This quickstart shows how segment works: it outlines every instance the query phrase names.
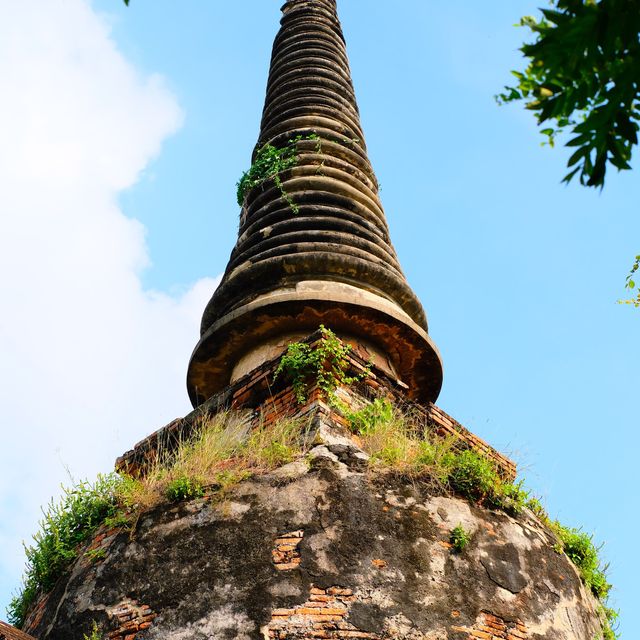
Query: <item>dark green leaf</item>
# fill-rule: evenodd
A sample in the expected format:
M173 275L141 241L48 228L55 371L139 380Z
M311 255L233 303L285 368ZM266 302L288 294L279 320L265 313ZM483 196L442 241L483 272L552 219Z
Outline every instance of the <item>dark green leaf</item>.
M573 153L568 162L566 166L570 167L577 163L580 159L588 154L590 150L590 146L583 146Z
M590 142L591 140L591 134L584 133L574 138L567 142L565 146L569 147L580 146Z
M580 171L580 166L572 171L563 178L562 182L568 184L578 171Z

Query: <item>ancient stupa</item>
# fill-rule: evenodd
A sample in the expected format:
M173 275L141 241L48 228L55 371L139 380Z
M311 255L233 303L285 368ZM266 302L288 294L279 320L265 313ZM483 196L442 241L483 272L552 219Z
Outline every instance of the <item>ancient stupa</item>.
M239 236L221 283L203 314L201 337L190 360L187 385L194 411L148 437L116 461L118 470L143 478L158 457L188 439L203 418L229 409L244 411L246 438L258 424L264 430L286 418L305 418L305 454L276 469L243 480L220 495L215 486L196 499L161 504L140 514L128 529L102 526L67 574L31 609L23 629L39 640L81 640L96 627L104 638L123 640L289 639L502 640L593 640L601 629L595 602L568 557L555 551L556 538L527 508L515 515L453 496L439 485L398 473L374 473L361 441L349 430L344 408L363 408L376 399L404 406L436 435L453 440L458 449L480 452L507 482L515 477L515 465L434 405L442 383L442 361L428 333L425 312L402 272L392 244L362 132L335 0L289 0L284 6L281 27L274 45L261 128L251 170L238 190L241 209ZM329 399L326 380L305 380L305 395L281 369L282 357L293 342L306 354L328 341L342 354ZM452 549L451 532L459 527L471 540L462 554Z
M321 323L366 347L372 360L406 383L409 397L435 402L442 383L442 367L439 353L428 335L425 311L404 277L392 244L378 192L378 184L367 154L341 29L334 0L311 2L289 2L284 5L282 27L275 40L260 133L253 160L267 144L280 149L295 140L295 165L280 176L279 185L272 181L248 192L243 202L238 239L223 278L204 313L201 339L192 355L188 376L189 394L195 406L279 352L287 344L316 330Z

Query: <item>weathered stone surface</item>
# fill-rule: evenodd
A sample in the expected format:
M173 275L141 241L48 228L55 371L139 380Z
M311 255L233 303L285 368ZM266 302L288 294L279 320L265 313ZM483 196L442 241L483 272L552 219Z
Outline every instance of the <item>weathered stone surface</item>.
M328 437L312 451L308 465L290 465L273 474L246 481L234 488L223 502L205 498L173 506L162 506L140 518L135 530L100 539L107 556L95 563L83 557L49 597L42 620L28 631L40 640L81 640L95 619L110 637L143 640L196 640L286 638L345 638L440 640L494 639L516 640L593 640L598 627L592 597L586 592L571 561L554 551L552 537L529 512L517 519L444 495L434 495L429 488L394 477L374 477L344 463L333 452ZM469 546L460 554L451 551L448 541L451 529L460 523L473 535Z

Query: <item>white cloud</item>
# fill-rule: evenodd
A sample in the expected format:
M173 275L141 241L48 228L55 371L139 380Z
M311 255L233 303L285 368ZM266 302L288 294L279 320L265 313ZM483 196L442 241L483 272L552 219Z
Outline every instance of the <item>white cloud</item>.
M64 463L78 479L112 467L113 460L137 440L188 409L184 380L187 358L196 340L200 314L215 285L211 279L201 281L179 298L142 289L139 273L148 262L143 225L124 216L117 206L118 192L134 184L165 138L181 126L183 113L159 76L142 77L117 50L105 22L96 15L85 0L21 0L0 5L0 77L3 83L0 107L0 403L2 419L0 493L0 606L6 602L24 563L20 540L31 536L42 505L65 479Z

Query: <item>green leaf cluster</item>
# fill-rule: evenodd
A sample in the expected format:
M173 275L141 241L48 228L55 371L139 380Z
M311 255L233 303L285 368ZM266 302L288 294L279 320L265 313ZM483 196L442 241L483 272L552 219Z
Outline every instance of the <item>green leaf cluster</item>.
M499 480L495 467L488 459L472 450L465 450L456 455L449 476L450 485L455 491L465 497L478 502L482 501L489 497L493 497Z
M174 502L202 497L205 493L203 485L200 480L186 475L175 478L171 481L166 488L166 498Z
M298 342L290 344L282 357L274 374L274 381L281 375L285 375L290 379L297 401L301 404L306 401L309 381L313 380L329 400L334 399L334 393L338 386L352 384L360 380L367 375L369 371L357 376L351 376L347 375L349 364L347 357L351 350L351 346L342 342L330 329L320 325L321 338L315 343Z
M90 634L83 634L83 640L102 640L102 635L99 627L95 620L92 623L92 629ZM128 4L128 0L124 2Z
M612 586L608 581L606 575L609 565L604 565L599 557L600 547L596 547L593 541L593 536L586 533L580 529L562 526L558 521L547 523L560 539L560 550L565 553L578 569L584 583L591 591L601 604L599 612L602 624L602 640L615 640L619 637L616 631L619 615L617 611L606 605Z
M523 488L523 481L514 484L504 480L491 460L474 450L461 447L459 440L455 437L448 439L432 435L429 425L425 425L423 416L400 412L387 398L377 398L357 411L352 411L343 406L337 406L349 422L352 431L362 438L363 446L372 459L398 471L403 471L419 477L426 475L437 480L443 486L472 501L516 515L522 512L529 500L529 492Z
M265 182L272 180L295 214L299 213L299 208L284 188L279 174L297 165L298 161L297 143L303 140L320 140L318 135L313 133L305 136L299 135L291 139L282 147L277 147L267 143L259 149L252 165L241 177L237 184L237 203L242 206L248 193L254 188L262 186Z
M608 164L620 170L628 170L633 148L638 142L640 112L638 108L640 85L640 1L634 0L554 0L552 9L542 9L542 18L525 17L520 22L535 35L535 40L520 48L529 64L523 71L512 71L517 80L516 86L508 86L497 98L500 103L522 101L536 116L539 124L545 127L541 131L551 145L562 131L569 128L573 136L564 144L573 150L568 162L569 172L563 180L568 183L576 174L584 186L603 187Z
M632 296L636 296L628 299L619 301L620 303L632 305L636 307L640 307L640 287L638 287L635 280L637 271L640 267L640 255L636 255L634 263L626 280L625 287Z
M485 504L490 507L502 510L512 515L519 515L526 505L530 493L523 488L523 481L514 484L504 481L491 461L477 452L469 449L456 453L453 458L448 478L451 488L461 495L473 501Z
M459 524L451 531L449 540L455 552L460 553L467 547L470 541L470 534L465 530L461 524Z
M606 580L606 566L602 566L599 557L599 549L593 542L593 537L579 529L566 527L556 522L552 528L559 538L564 552L578 568L585 584L599 600L606 600L612 585Z
M116 473L104 476L100 474L94 484L84 481L70 489L63 488L63 496L59 502L51 502L44 511L39 530L33 537L33 544L25 547L27 563L21 592L12 599L8 609L8 618L11 623L19 627L24 623L27 612L40 593L51 589L78 554L78 546L89 538L95 529L107 518L114 515L117 509L117 496L120 478Z
M366 436L373 433L383 424L390 422L393 418L393 405L389 400L381 398L376 398L361 409L354 412L344 409L342 409L350 423L351 429L355 432Z
M616 640L620 637L617 631L619 624L619 612L612 608L602 604L598 612L601 619L602 627L602 640Z

